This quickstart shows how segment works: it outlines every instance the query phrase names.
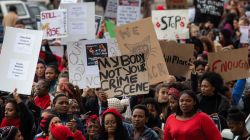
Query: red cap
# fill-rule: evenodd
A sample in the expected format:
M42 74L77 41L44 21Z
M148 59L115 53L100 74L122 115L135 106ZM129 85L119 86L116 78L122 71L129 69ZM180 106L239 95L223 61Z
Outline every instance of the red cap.
M102 115L103 116L104 116L109 113L111 113L120 118L121 119L123 119L123 116L117 111L118 110L114 108L110 108L106 110L105 110Z
M158 10L165 10L165 9L163 5L159 5L155 8Z
M52 124L51 127L50 131L53 137L57 140L66 140L71 137L73 138L74 136L73 134L68 127L61 125L56 125Z

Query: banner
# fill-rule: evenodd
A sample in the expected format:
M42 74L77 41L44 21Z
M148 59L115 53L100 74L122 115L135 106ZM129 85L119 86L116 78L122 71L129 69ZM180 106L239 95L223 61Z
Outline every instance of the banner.
M244 78L250 77L248 59L248 48L240 48L242 49L237 49L233 50L223 51L215 53L208 53L208 61L210 68L211 71L219 73L223 78L225 82L236 80Z
M189 66L190 68L190 64L194 58L193 54L194 52L194 46L191 44L179 44L175 42L162 42L162 41L160 42L162 51L167 65L168 70L170 75L186 77L190 77L191 72Z
M67 11L64 9L60 9L62 10L56 10L42 11L40 16L41 18L41 23L42 29L44 33L43 34L43 39L47 39L62 38L67 36Z
M102 16L100 16L96 15L95 18L95 24L96 34L97 36L100 29L102 22Z
M157 38L160 40L169 40L184 39L188 39L189 37L189 29L187 28L188 22L189 24L188 13L190 11L186 10L159 10L157 11L152 11L152 19L154 26L155 32L156 30Z
M63 42L77 41L81 39L89 39L87 40L95 39L96 37L95 18L95 6L94 2L83 2L85 3L67 4L61 4L61 8L66 9L67 9L68 14L67 18L68 22L68 26L67 26L69 34L68 37L63 39Z
M168 9L187 9L188 5L188 4L187 0L166 0L167 8Z
M17 88L17 92L26 95L30 95L35 74L40 48L42 40L43 32L39 31L7 27L5 33L4 40L0 57L0 65L1 69L0 74L1 79L0 82L0 90L9 92L13 92L15 88Z
M116 28L116 34L118 45L120 49L122 54L137 54L141 53L145 54L146 63L147 69L149 73L149 81L151 85L167 80L169 74L167 68L161 49L154 30L151 18L147 18L133 23L120 26Z
M116 19L117 13L117 1L119 0L108 0L107 2L106 9L104 15L104 17L112 19Z
M141 17L141 9L140 11L141 5L141 0L117 0L119 1L117 11L117 25L120 25L130 23L140 19Z
M195 12L195 21L193 22L198 23L205 22L209 20L213 23L215 24L215 26L216 28L219 24L221 20L221 17L224 11L224 4L225 0L194 0Z
M145 58L144 54L136 54L132 55L125 55L114 57L110 57L100 58L98 61L98 65L100 72L101 87L107 94L109 98L114 97L118 97L124 95L130 96L133 95L144 94L148 94L149 92L148 72L147 71L145 62Z
M94 88L98 88L101 86L100 83L99 73L98 66L98 59L102 57L107 57L116 56L120 54L116 48L118 46L114 45L115 41L105 40L106 39L102 39L100 40L82 40L75 42L71 42L69 45L68 50L68 54L69 74L70 82L74 84L79 86L82 89L87 87Z

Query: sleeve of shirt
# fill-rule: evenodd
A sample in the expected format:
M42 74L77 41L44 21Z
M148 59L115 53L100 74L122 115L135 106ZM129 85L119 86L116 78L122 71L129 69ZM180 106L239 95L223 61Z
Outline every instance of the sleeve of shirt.
M244 89L245 89L246 79L239 79L241 80L237 80L235 87L233 88L232 95L232 103L233 105L237 105L239 101L242 96Z
M222 138L218 129L215 124L209 116L203 113L201 116L202 117L201 120L202 129L203 133L205 136L205 138L203 139L214 140L222 140Z
M164 128L164 140L173 140L170 133L168 124L168 120L167 120L165 125Z

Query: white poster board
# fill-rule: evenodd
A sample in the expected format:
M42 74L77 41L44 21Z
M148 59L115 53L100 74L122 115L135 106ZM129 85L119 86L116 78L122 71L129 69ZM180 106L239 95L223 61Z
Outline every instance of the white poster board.
M169 40L184 39L188 39L189 37L189 30L187 27L189 20L188 16L189 10L187 9L185 10L164 10L152 11L152 23L153 21L155 32L156 30L157 38L160 40Z
M114 40L108 40L102 39L100 40L81 40L77 42L70 42L72 43L67 45L69 45L68 50L68 54L69 74L70 82L74 84L79 86L82 89L87 87L94 88L98 88L101 86L100 83L98 64L98 58L105 57L117 56L121 54L118 50Z
M81 1L79 0L61 0L61 4L64 3L76 3Z
M41 28L43 31L43 39L48 39L61 38L66 37L68 33L67 32L67 11L64 9L59 9L61 10L56 10L42 11L40 15L41 19Z
M108 0L107 3L105 12L104 17L114 19L116 19L117 13L117 1L119 0Z
M0 82L0 90L9 92L13 92L16 87L18 92L19 93L29 95L31 94L32 85L35 74L38 57L42 40L43 32L39 31L7 27L5 33L3 45L2 50L0 57L0 65L1 69L0 74L1 79Z
M240 43L249 43L250 41L250 26L240 26L240 32L241 34L240 39Z
M141 5L141 0L118 0L117 17L117 25L120 25L129 23L139 20L141 17L141 9L140 11Z
M84 2L86 3L67 4L61 4L61 8L66 9L67 9L68 15L67 13L68 27L67 25L68 31L68 37L64 38L63 41L64 42L77 41L83 38L88 40L95 39L96 35L95 34L96 29L95 26L95 6L94 2Z

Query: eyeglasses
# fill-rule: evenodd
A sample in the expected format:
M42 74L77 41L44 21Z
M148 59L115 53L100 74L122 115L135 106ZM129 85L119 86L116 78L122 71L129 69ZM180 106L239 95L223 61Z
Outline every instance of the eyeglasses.
M114 121L107 121L103 123L106 125L111 125L111 126L116 124L116 122Z

